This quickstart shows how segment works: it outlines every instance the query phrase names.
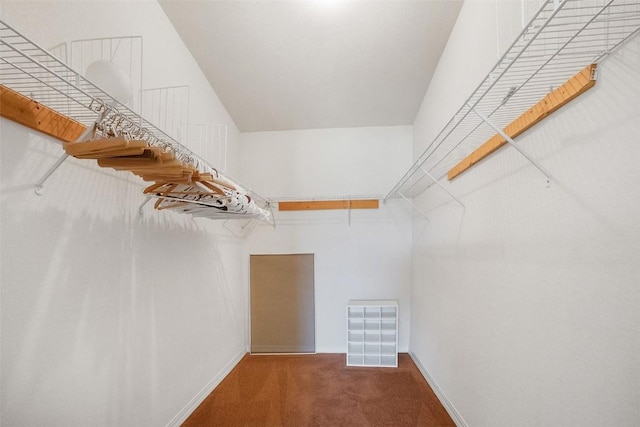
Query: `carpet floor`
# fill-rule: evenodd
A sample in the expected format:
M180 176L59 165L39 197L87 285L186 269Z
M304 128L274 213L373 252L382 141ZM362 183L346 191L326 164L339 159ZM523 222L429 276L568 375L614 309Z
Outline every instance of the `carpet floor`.
M303 427L308 426L338 427L379 426L399 427L410 426L456 426L411 359L407 354L400 354L398 368L380 368L346 367L344 354L316 354L312 355L247 355L187 419L183 426Z

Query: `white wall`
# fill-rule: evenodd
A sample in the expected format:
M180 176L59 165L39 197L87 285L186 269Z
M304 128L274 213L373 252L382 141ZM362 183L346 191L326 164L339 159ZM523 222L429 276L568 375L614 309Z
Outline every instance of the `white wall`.
M45 184L45 195L36 197L32 186L63 152L58 142L5 119L0 120L1 269L1 425L85 426L89 425L154 426L181 421L207 392L245 352L245 296L242 242L230 236L219 222L155 211L147 204L141 217L137 211L145 184L133 175L98 168L93 161L68 159ZM81 38L142 35L144 39L145 87L191 84L191 116L194 123L209 120L230 125L231 170L237 170L237 129L156 2L2 2L1 18L44 47Z
M464 212L453 203L441 204L447 199L437 187L429 190L415 201L427 212L430 222L414 221L414 234L410 349L468 426L632 426L640 424L640 286L640 227L637 220L640 146L638 140L640 129L640 38L636 38L600 64L597 86L519 138L518 142L552 174L552 186L546 189L544 177L514 150L507 147L445 186L467 206ZM436 134L450 117L433 116L438 109L454 112L495 62L495 2L466 2L415 124L417 154L424 149L423 136ZM439 96L446 87L450 96ZM473 83L464 81L462 70Z
M279 212L274 208L276 226L262 225L255 228L248 239L247 254L290 253L315 253L316 351L321 352L346 352L346 304L349 299L398 299L400 306L400 351L408 351L411 238L411 225L406 207L396 201L392 201L375 210ZM242 182L264 195L271 197L300 197L304 199L337 196L379 195L388 192L411 162L412 126L393 127L352 128L278 132L243 133L240 137L243 167ZM248 270L244 275L248 284Z

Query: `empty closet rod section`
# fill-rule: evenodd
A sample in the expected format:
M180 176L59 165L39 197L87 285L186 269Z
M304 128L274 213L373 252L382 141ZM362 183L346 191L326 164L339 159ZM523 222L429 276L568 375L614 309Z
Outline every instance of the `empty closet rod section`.
M533 43L546 27L560 11L566 3L566 0L559 5L556 5L553 10L545 20L542 25L538 27L533 35L528 35L531 26L525 27L488 74L486 78L481 82L467 99L463 105L454 116L453 121L460 123L471 113L472 109L476 107L484 97L514 65L527 50L528 47ZM445 126L441 131L427 148L421 157L414 164L416 168L422 165L439 147L453 131L455 127L451 128L448 133L444 133L447 129ZM521 39L525 39L527 35L529 39L515 54L511 51L518 43ZM539 11L543 10L545 6L543 5Z
M479 112L502 130L525 111L586 66L595 62L612 51L640 31L640 0L609 0L601 2L582 0L547 0L471 95L429 143L426 148L386 196L384 200L404 194L414 197L425 190L425 186L416 186L416 179L426 171L438 180L444 178L461 159L492 137L495 133L475 112Z
M531 24L525 27L487 75L467 99L449 122L436 136L400 180L387 194L383 200L387 200L397 194L402 187L430 158L451 135L457 128L458 124L464 121L471 112L470 105L473 109L511 68L521 56L525 53L527 48L531 45L559 12L567 0L554 8L552 12L544 19L543 24L537 27L534 35L529 35L530 30L535 27ZM539 8L536 17L543 12L549 0ZM529 38L523 47L518 46L521 41ZM445 156L439 160L443 160Z
M485 116L475 109L468 106L481 120L498 133L493 136L450 170L447 175L448 179L452 180L488 156L507 143L513 146L541 171L541 167L535 162L519 147L513 142L513 138L523 133L594 86L596 82L596 64L591 64L575 75L558 88L552 91L513 121L502 130ZM550 184L549 173L543 172L547 179Z

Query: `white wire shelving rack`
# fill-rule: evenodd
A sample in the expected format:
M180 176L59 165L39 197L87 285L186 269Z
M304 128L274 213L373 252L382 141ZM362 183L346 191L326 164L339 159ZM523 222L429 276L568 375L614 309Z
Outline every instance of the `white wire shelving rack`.
M133 111L140 112L140 98L134 95L142 88L142 76L144 51L143 46L143 37L138 35L131 36L107 37L73 40L69 42L69 53L68 62L64 60L71 68L81 73L88 69L94 62L103 61L111 63L127 74L131 83L132 97L128 101L119 100L124 103ZM151 121L157 126L159 123ZM161 127L166 133L166 128ZM102 89L108 89L108 86Z
M589 64L597 63L626 41L638 33L640 29L640 0L546 0L517 38L498 61L485 78L387 195L384 200L401 197L413 204L411 199L421 194L435 184L445 191L458 203L463 204L440 183L459 161L505 127L515 119ZM519 151L550 181L549 174L509 138L504 138Z
M228 219L236 215L240 218L252 218L270 221L267 200L250 190L242 187L210 165L203 159L153 124L118 101L74 70L7 24L0 20L0 84L5 86L55 111L81 123L89 129L93 127L100 116L104 116L105 111L111 116L110 125L116 130L124 130L132 137L146 141L151 146L160 147L175 154L176 158L195 166L199 172L209 173L235 187L237 193L248 195L247 202L233 211L220 211L220 219ZM67 155L63 155L36 184L36 190L64 161ZM215 215L207 216L215 219Z

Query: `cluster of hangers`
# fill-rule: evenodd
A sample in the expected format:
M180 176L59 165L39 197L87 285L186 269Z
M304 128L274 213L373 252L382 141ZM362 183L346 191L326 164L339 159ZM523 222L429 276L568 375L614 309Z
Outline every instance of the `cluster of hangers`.
M67 154L80 159L95 159L99 166L122 171L129 171L140 177L145 181L154 183L143 190L147 197L156 198L155 208L159 210L170 209L200 217L225 218L236 217L240 214L253 217L263 217L268 216L265 210L258 207L246 191L221 175L182 146L177 146L158 138L145 128L137 124L119 112L103 103L97 101L89 107L100 114L87 140L75 142L64 142L64 148Z

